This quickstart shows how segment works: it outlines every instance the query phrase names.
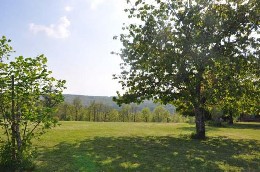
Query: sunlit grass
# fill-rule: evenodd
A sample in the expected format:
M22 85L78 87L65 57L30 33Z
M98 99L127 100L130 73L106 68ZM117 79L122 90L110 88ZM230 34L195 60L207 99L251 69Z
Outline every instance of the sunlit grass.
M51 147L65 140L68 143L75 143L79 141L84 140L87 138L102 137L124 137L139 136L143 137L148 136L172 136L185 135L190 133L194 129L194 125L183 123L182 124L178 123L133 123L111 122L106 123L100 122L102 123L86 122L61 122L60 121L61 125L49 131L48 133L41 137L40 141L34 142L39 146Z
M202 141L189 139L190 134L194 132L195 126L190 124L182 123L177 124L173 123L113 123L65 122L61 122L61 125L55 128L42 136L40 140L35 140L34 143L39 149L39 155L36 161L37 165L35 171L260 171L260 123L242 123L220 128L206 126L208 139Z

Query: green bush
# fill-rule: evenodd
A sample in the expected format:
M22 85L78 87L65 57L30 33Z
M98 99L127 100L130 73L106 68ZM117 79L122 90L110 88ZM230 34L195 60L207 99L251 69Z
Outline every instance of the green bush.
M223 116L223 112L220 108L216 107L213 107L211 111L212 119L213 120L208 121L208 125L209 125L213 126L218 127L222 126L222 119L221 117Z
M1 145L0 152L0 171L6 171L25 170L33 170L33 169L35 166L33 162L34 159L36 154L36 150L34 149L29 145L23 147L24 150L23 150L21 155L17 154L19 157L20 155L20 161L18 162L13 160L12 157L12 148L10 143L8 142L6 142L6 144Z
M192 116L184 116L177 113L172 116L172 120L171 121L175 123L195 123L195 118Z
M193 116L190 116L186 117L186 122L192 124L196 123L195 122L195 117Z

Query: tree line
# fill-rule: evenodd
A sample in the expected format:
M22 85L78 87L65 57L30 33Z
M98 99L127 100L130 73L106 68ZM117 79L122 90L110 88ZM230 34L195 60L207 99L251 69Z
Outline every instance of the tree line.
M124 104L120 109L116 109L104 103L100 102L93 101L88 105L83 105L82 100L78 97L73 99L72 103L65 102L59 105L58 110L56 116L59 120L70 121L80 121L103 122L190 122L194 121L192 117L182 117L179 115L173 114L162 105L158 105L151 111L149 107L145 107L139 110L137 104L133 103L129 104Z
M112 106L107 103L94 100L88 105L84 105L83 100L79 97L74 97L71 102L64 102L59 105L55 114L56 120L67 121L78 121L101 122L185 122L194 123L195 121L194 115L195 115L193 111L181 104L176 108L177 111L171 112L163 105L157 104L153 110L151 110L151 107L142 107L141 110L136 103L124 104L120 108L116 108ZM219 106L210 106L204 109L205 122L207 120L209 124L217 126L222 125L222 121L231 124L235 121L243 120L244 116L250 116L251 120L257 120L259 117L259 112L257 111L253 114L248 114L236 112L231 113L231 112L223 107Z

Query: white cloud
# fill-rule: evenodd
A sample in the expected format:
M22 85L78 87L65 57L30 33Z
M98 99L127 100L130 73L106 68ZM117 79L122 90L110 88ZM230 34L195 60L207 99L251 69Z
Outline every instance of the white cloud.
M52 24L48 26L44 25L40 25L32 23L30 25L30 31L31 31L35 34L37 34L41 32L45 33L47 36L55 38L65 38L69 37L70 33L69 29L67 28L70 26L70 22L66 16L64 16L60 18L57 24Z
M69 12L73 10L74 9L70 6L67 6L63 9L68 12Z

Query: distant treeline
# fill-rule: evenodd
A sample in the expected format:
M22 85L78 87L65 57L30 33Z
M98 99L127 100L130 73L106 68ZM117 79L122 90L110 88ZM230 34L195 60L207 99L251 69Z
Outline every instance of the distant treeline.
M98 102L97 100L93 100L89 102L85 105L80 97L76 96L71 100L69 101L65 101L63 104L59 105L56 115L59 120L70 121L82 121L105 122L194 122L194 117L185 117L175 114L175 111L171 112L165 106L157 104L152 111L150 107L143 107L142 109L136 104L126 104L119 108L112 107L110 103Z
M104 96L94 96L78 95L68 94L64 94L64 101L68 103L72 104L75 98L79 98L81 101L83 106L91 106L89 105L93 102L98 102L106 105L109 106L114 109L121 110L122 108L123 107L119 107L112 99L114 97ZM146 100L140 104L136 105L137 110L140 111L144 108L147 107L152 111L158 106L162 104L156 103L154 103L154 102L150 100ZM174 114L176 110L176 109L173 105L169 104L165 105L163 105L165 109L167 109L170 113Z

